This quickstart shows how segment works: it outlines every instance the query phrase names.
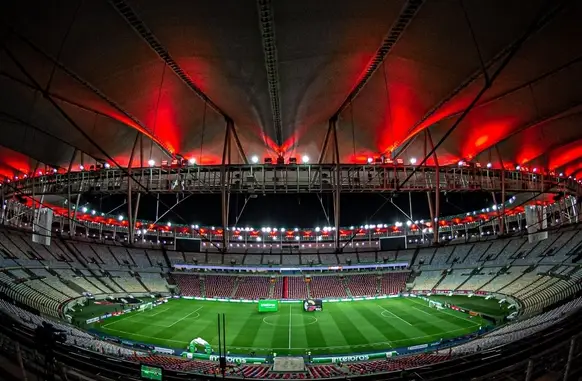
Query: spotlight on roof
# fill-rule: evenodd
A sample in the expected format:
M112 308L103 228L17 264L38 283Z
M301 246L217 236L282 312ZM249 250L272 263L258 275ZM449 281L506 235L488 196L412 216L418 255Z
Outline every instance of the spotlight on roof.
M96 213L95 209L94 211L93 209L91 212L92 215L95 215Z
M305 164L309 162L309 157L307 155L303 155L305 156L302 156L302 162Z
M458 162L458 166L464 166L465 162L462 160L461 160Z
M88 207L82 207L82 212L85 213L86 213L88 209L86 208Z
M417 159L413 157L412 157L410 160L410 164L414 165L415 163L416 165Z
M516 167L516 171L517 169L518 171L521 169L520 165L517 165Z
M148 160L148 165L151 167L155 166L155 160L151 159Z
M84 170L84 166L83 165L79 165L79 168L82 172Z
M251 158L251 162L255 164L259 162L259 157L255 155L254 154Z
M123 221L124 217L121 215L119 215L118 218L119 221Z
M372 157L368 157L367 162L371 164L373 162L373 158Z
M493 167L492 166L492 163L488 162L490 163L487 163L486 167L489 168Z
M190 165L192 165L196 164L196 159L193 157L188 160L188 161Z
M104 162L104 166L107 170L108 169L112 166L110 164L106 162L105 164Z
M537 168L533 168L533 172L537 172L538 169Z

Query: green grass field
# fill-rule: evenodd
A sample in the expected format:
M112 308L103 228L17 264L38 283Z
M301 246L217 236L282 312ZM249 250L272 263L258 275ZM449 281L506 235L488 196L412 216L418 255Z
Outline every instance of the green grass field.
M233 353L246 354L254 350L257 354L267 354L272 350L281 355L302 355L309 349L313 355L362 352L410 346L461 336L476 331L481 325L486 326L488 322L479 317L469 318L466 314L450 310L439 310L429 307L427 302L412 298L392 298L380 300L333 303L325 303L321 312L303 312L302 303L282 303L278 312L258 313L256 304L188 300L184 299L172 300L153 309L110 318L90 327L106 334L145 343L174 348L185 348L192 338L200 337L208 341L213 347L217 348L217 313L226 313L227 349Z

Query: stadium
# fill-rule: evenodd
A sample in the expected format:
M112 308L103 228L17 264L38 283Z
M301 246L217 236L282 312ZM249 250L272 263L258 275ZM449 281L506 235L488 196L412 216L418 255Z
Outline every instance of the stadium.
M577 380L582 378L582 129L582 51L576 43L582 35L582 3L574 1L274 0L61 1L3 2L0 11L0 380L117 380L304 379L433 380Z

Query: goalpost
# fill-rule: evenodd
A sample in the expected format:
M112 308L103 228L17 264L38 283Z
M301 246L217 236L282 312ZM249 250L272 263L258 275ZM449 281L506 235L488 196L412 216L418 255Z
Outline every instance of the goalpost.
M140 305L139 310L140 312L144 312L144 311L153 309L153 303L151 302L150 302Z
M429 307L439 309L444 309L442 303L430 300L429 301Z

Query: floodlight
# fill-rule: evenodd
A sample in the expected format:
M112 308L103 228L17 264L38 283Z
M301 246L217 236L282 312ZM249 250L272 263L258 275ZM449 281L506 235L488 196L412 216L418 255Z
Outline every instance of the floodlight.
M254 155L251 158L251 162L255 164L258 163L259 159L258 156Z
M463 160L461 160L458 162L458 166L463 166L465 164Z
M82 172L84 170L84 166L81 164L80 166L79 164L79 168Z
M155 160L151 159L148 160L148 164L151 168L152 167L155 165Z
M173 226L172 225L171 222L168 222L167 225L169 227Z
M110 164L106 162L105 164L104 162L104 166L107 170L108 169L112 166Z
M305 156L302 156L302 162L305 164L309 162L309 157L307 155L303 155Z
M124 217L121 215L119 215L118 218L119 221L123 221Z
M413 157L412 157L410 160L410 164L414 165L415 163L416 165L417 159Z
M517 165L516 167L516 171L517 169L518 171L521 169L520 165Z
M196 159L193 157L188 160L188 161L190 165L192 165L196 164Z
M490 163L487 163L486 167L489 168L493 167L492 166L492 163L488 162Z
M373 158L372 157L368 157L367 161L368 163L372 163L373 162Z
M95 209L94 211L93 209L91 212L92 215L95 215L96 213Z

